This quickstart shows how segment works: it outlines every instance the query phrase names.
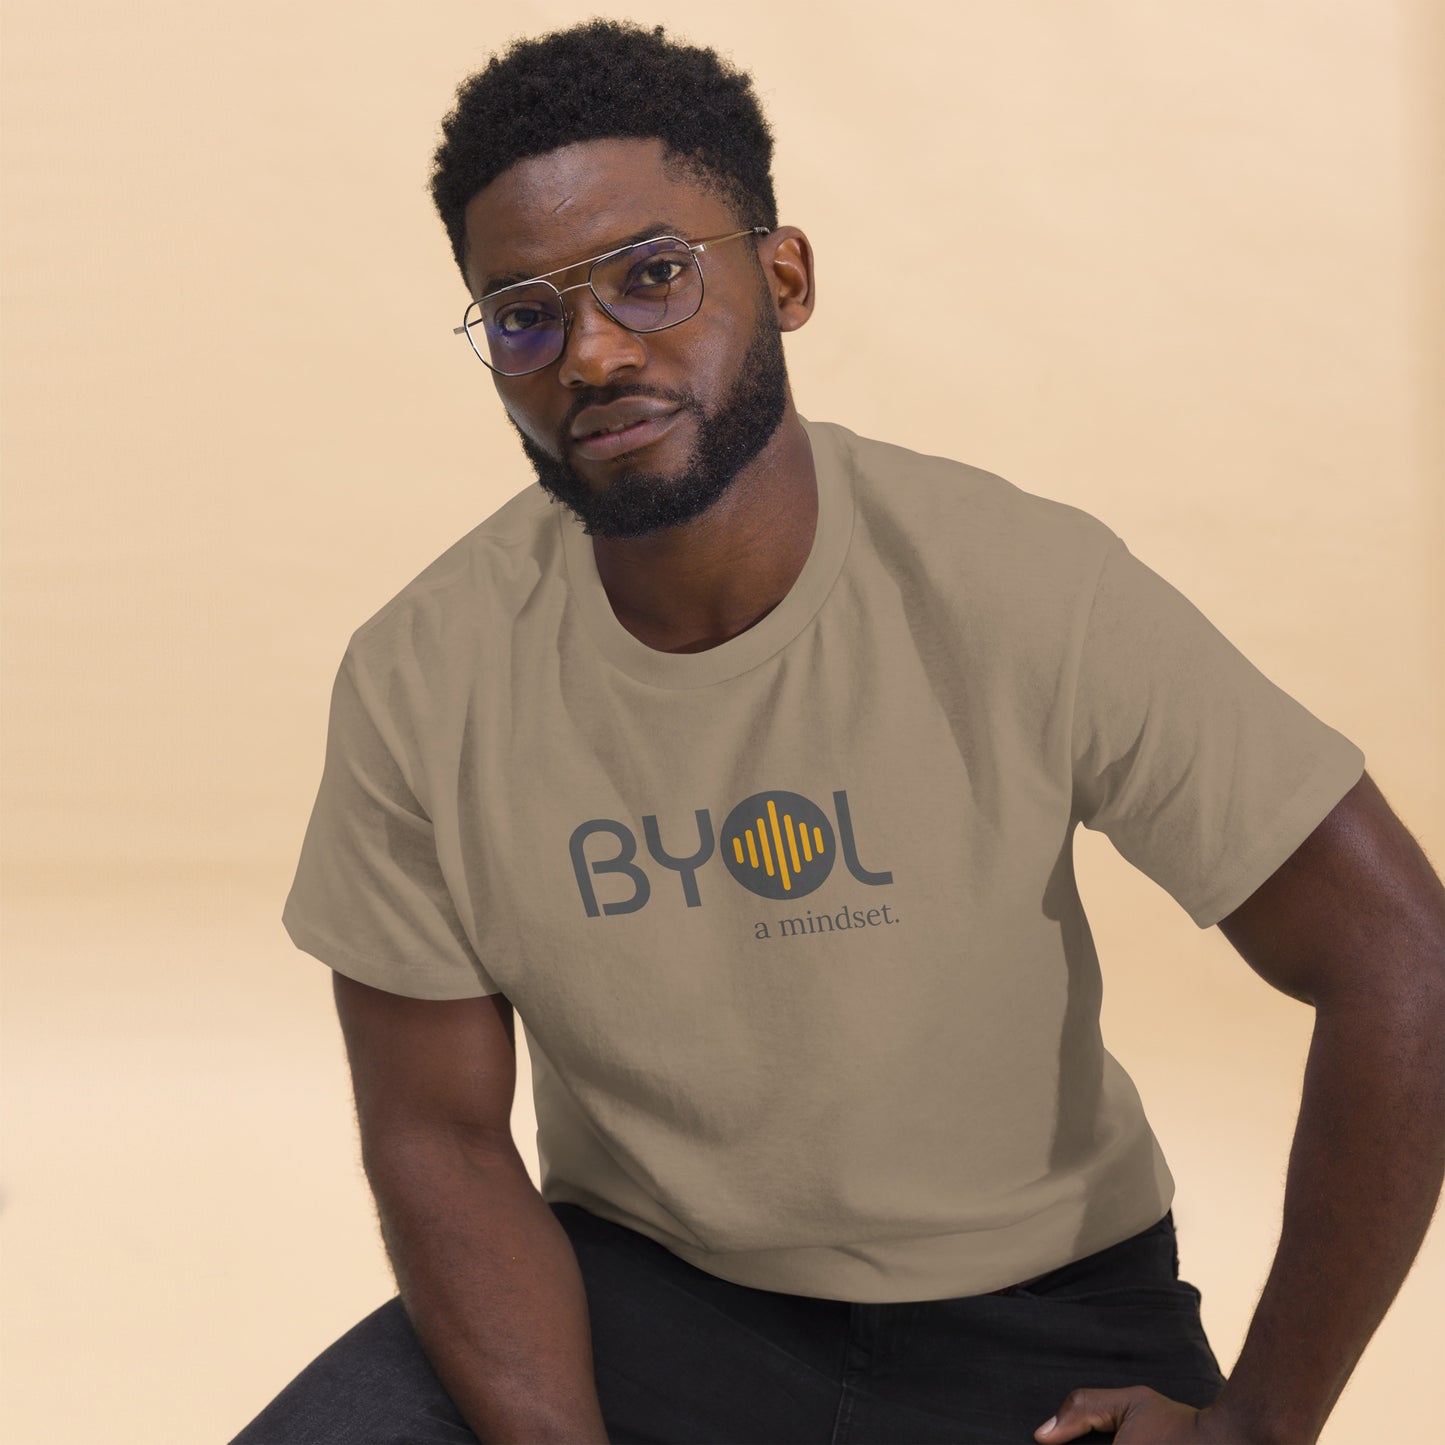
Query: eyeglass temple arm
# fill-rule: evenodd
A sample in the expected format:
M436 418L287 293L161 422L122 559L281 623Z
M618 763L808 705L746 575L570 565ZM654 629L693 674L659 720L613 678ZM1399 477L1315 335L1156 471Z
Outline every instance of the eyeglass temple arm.
M703 251L712 246L718 245L727 240L746 235L765 235L770 234L770 228L759 225L718 238L701 243L697 243L689 248L694 251Z

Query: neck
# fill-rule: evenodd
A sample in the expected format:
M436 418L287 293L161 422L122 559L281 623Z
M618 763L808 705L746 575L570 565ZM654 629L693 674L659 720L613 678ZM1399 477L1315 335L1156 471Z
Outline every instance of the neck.
M789 593L811 552L818 511L816 475L809 441L790 400L783 419L767 446L742 469L714 506L687 523L636 538L591 537L599 577L620 623L643 642L659 651L694 652L712 648L753 627Z

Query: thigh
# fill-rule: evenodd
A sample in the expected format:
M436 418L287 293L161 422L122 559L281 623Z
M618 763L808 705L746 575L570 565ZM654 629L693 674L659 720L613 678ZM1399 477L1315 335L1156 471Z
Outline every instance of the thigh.
M364 1318L313 1360L231 1441L229 1445L478 1445L476 1436L465 1423L428 1360L397 1295Z
M846 1342L847 1304L752 1289L719 1279L681 1260L652 1239L566 1202L550 1206L574 1247L587 1294L597 1394L612 1445L815 1442L828 1445L839 1400L838 1372ZM229 1445L476 1445L476 1437L466 1425L425 1355L397 1296L360 1322L304 1368Z
M908 1347L882 1380L868 1376L850 1384L836 1445L894 1440L1028 1445L1037 1426L1056 1412L1068 1392L1079 1387L1119 1388L1144 1384L1173 1399L1200 1408L1211 1403L1225 1381L1202 1327L1199 1289L1178 1276L1172 1215L1124 1242L1038 1278L1010 1295L981 1295L911 1304ZM1076 1442L1112 1441L1114 1432L1089 1431Z
M657 1241L568 1202L550 1206L568 1233L583 1275L589 1306L596 1384L610 1440L616 1445L699 1445L703 1442L768 1445L802 1442L829 1445L840 1396L839 1375L847 1338L847 1303L748 1288L713 1276L678 1258Z

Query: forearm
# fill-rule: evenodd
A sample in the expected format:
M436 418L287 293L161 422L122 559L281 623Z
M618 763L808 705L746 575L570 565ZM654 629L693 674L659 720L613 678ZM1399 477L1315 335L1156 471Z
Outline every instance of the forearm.
M468 1425L482 1442L607 1442L595 1388L589 1317L583 1280L569 1238L533 1184L515 1149L483 1149L454 1140L435 1140L366 1166L402 1300L427 1356Z
M1334 1003L1317 1007L1299 1116L1288 1165L1281 1235L1274 1260L1240 1355L1214 1406L1235 1421L1242 1439L1313 1443L1417 1255L1445 1178L1445 1010L1433 995L1424 1001Z

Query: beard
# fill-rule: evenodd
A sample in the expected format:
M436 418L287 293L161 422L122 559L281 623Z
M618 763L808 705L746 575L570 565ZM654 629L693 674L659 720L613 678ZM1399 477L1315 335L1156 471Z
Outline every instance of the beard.
M689 522L712 507L733 483L737 475L772 439L785 414L788 401L788 381L780 333L767 309L760 306L758 320L740 364L737 379L715 412L708 414L686 397L666 397L697 416L697 440L676 475L648 469L641 462L629 462L625 454L610 466L607 481L597 490L565 460L570 449L565 442L560 458L548 454L526 435L504 407L542 489L580 518L585 534L630 539ZM594 399L604 404L651 393L621 391Z

